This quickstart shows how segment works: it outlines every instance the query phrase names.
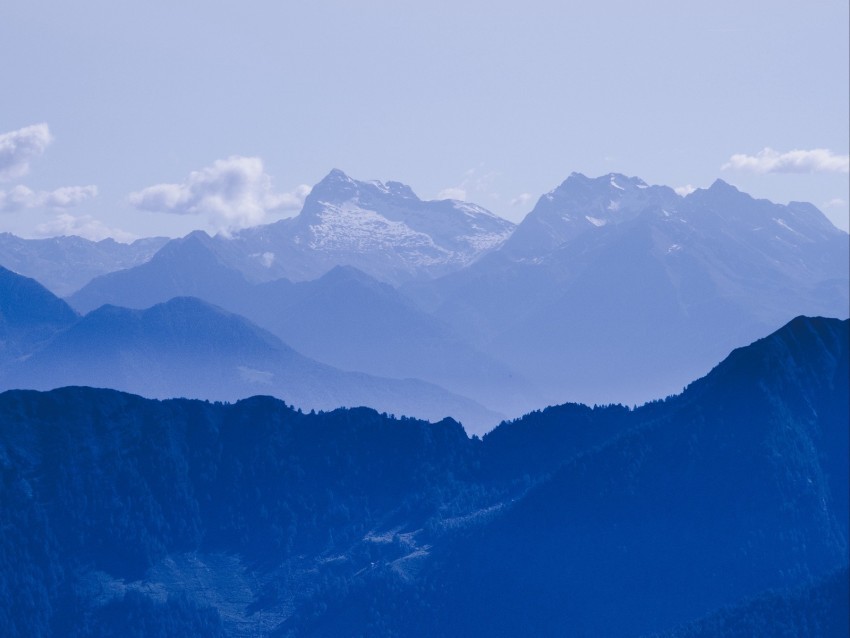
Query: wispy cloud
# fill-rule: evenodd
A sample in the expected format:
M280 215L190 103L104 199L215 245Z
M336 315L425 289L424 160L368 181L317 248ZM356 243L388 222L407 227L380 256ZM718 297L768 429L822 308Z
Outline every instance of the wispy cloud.
M461 187L450 187L440 191L437 195L438 200L450 199L455 200L465 200L467 196L467 191Z
M67 213L61 213L51 220L35 227L35 235L43 237L65 236L76 235L94 241L99 241L110 237L120 242L129 242L138 238L137 236L122 230L108 227L100 221L89 215L73 216Z
M823 208L842 208L847 206L847 201L841 198L834 198L827 201L823 204Z
M525 206L534 198L530 193L524 192L510 200L510 206Z
M0 190L0 212L13 212L25 209L44 207L63 209L73 207L83 203L97 196L98 189L95 185L63 187L52 191L34 191L23 185L18 185L7 191Z
M264 170L262 160L256 157L233 156L214 162L211 166L192 172L184 182L154 185L129 195L129 202L139 209L157 212L204 215L213 226L224 232L263 223L270 212L299 209L310 190L310 186L302 185L290 193L277 193L273 191L271 178Z
M25 175L29 170L30 161L41 155L53 139L46 123L28 126L11 132L0 134L0 181L8 181Z
M683 197L688 195L694 192L697 188L689 184L687 184L682 186L676 187L673 190L679 195Z
M498 199L500 194L493 192L493 186L498 174L492 171L484 173L481 172L483 164L477 168L473 167L464 172L464 176L460 183L455 186L449 187L442 190L437 193L437 199L443 199L466 200L470 195L474 198L476 194L486 194L491 197Z
M722 166L723 170L744 170L759 173L850 173L850 156L836 154L828 149L794 150L782 153L768 147L764 149L755 155L735 154Z

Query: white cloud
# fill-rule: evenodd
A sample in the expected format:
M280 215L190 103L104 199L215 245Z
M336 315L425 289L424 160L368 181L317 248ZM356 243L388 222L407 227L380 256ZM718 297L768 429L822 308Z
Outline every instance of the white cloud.
M0 212L12 212L24 209L43 207L47 207L63 209L75 206L97 196L98 189L95 185L63 187L52 191L34 191L23 185L18 185L7 191L0 191Z
M474 167L465 171L463 179L458 185L441 190L437 195L437 199L450 199L468 201L468 197L486 193L490 197L497 199L500 197L498 193L492 192L494 183L499 173L493 172L481 173L482 164L478 168Z
M842 208L847 205L847 201L841 198L833 198L823 204L823 208Z
M67 213L62 213L48 222L40 224L35 228L35 235L43 237L65 236L76 235L94 241L99 241L110 237L120 242L131 242L139 237L122 230L108 227L98 220L89 215L73 216Z
M7 181L25 175L29 169L29 161L41 155L52 140L47 123L28 126L11 132L0 134L0 181Z
M443 200L447 199L456 200L465 200L467 196L467 191L461 187L450 187L440 191L437 195L437 200Z
M291 193L273 193L270 176L264 172L262 160L256 157L230 156L198 171L193 171L182 184L158 184L130 194L128 200L134 206L143 210L181 214L197 214L206 216L212 225L225 232L262 223L269 212L285 210L296 210L302 206L304 199L310 191L310 186L301 185Z
M685 185L674 188L674 191L679 195L683 197L688 195L694 192L696 188L690 184Z
M737 154L733 155L728 162L723 165L722 169L746 170L758 173L846 173L850 172L850 155L838 155L827 149L795 150L782 153L770 148L766 148L755 155Z
M530 193L525 192L520 194L516 198L511 199L510 204L512 206L525 206L531 201L533 197Z

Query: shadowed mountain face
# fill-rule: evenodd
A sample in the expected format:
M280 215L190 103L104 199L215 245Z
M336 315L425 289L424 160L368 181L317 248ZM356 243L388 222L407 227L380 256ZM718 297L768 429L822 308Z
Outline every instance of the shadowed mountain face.
M58 296L66 296L79 289L95 277L111 272L136 266L150 259L169 239L163 237L145 238L126 244L107 239L96 242L74 236L55 237L47 239L24 239L8 233L0 233L0 264L25 276L36 279Z
M78 318L77 314L63 301L56 297L37 282L0 267L0 378L3 372L3 366L34 351L56 334L76 322Z
M177 298L142 311L102 305L7 373L5 388L49 389L66 385L84 385L129 391L155 398L183 397L230 401L257 394L274 394L303 409L330 409L341 406L368 405L387 412L438 419L453 413L474 431L482 431L500 418L472 401L418 380L391 380L353 372L344 372L300 355L278 339L243 318L193 298Z
M101 635L119 617L170 624L179 635L418 636L580 635L630 636L707 626L717 608L739 605L733 617L760 618L763 635L777 635L792 609L797 626L830 626L832 598L848 560L850 321L799 317L770 336L737 351L680 395L639 408L559 406L501 425L481 440L467 438L456 422L395 421L363 408L307 416L265 396L225 406L184 400L160 402L108 391L72 387L47 393L16 391L0 395L0 504L5 526L0 542L0 588L12 604L0 608L0 627L5 635ZM822 604L799 604L807 596L827 600Z

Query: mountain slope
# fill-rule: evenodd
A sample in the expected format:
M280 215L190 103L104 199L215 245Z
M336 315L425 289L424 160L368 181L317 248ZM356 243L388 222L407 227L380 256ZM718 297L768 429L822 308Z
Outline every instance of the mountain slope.
M573 458L490 527L461 541L438 559L429 575L446 605L435 615L461 624L434 628L433 636L473 630L483 635L515 635L519 630L539 635L562 635L567 628L590 635L634 636L668 627L770 588L788 588L812 575L824 574L847 562L848 427L847 367L849 362L847 321L798 318L775 334L737 352L678 397L634 411L633 427L601 446Z

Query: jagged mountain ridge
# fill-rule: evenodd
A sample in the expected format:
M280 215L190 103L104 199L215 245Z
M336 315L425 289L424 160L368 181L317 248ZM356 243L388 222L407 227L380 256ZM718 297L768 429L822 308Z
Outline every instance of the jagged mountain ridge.
M197 296L253 319L273 317L275 304L296 314L262 324L299 348L330 364L382 375L419 377L458 390L513 416L533 404L519 398L531 384L540 390L536 403L627 401L636 404L677 391L690 379L703 374L729 350L777 328L796 314L848 315L848 238L811 205L796 202L783 206L751 198L721 181L683 197L668 188L614 173L594 179L575 173L541 199L517 229L499 246L489 225L496 217L459 202L421 202L408 187L395 182L359 182L333 170L312 192L299 217L244 231L231 238L209 237L200 231L171 242L150 263L98 278L68 299L83 312L105 303L142 308L182 295ZM288 272L294 281L319 277L346 263L386 282L405 281L401 289L420 306L419 325L428 313L450 338L429 355L433 341L398 331L386 333L417 341L409 356L361 356L389 351L354 333L351 348L308 332L314 316L297 317L297 308L280 298L287 285L270 283ZM479 370L497 366L499 384L470 389L466 370ZM444 355L451 341L465 353L453 379ZM267 282L279 294L258 302L248 285ZM412 273L410 263L424 263L439 254L450 261ZM329 304L328 312L351 312L352 304ZM486 245L479 253L469 253L472 235ZM435 241L404 243L423 234ZM399 317L407 316L402 303L393 303ZM398 239L398 253L385 248ZM453 272L424 282L447 269ZM335 326L347 326L342 315Z
M185 626L181 636L202 635L212 625L224 635L517 635L561 635L572 630L594 635L631 636L668 629L772 588L794 592L811 578L827 577L847 564L848 405L850 321L800 317L767 338L739 350L679 396L636 409L563 406L503 424L482 440L467 438L456 422L395 421L363 409L303 415L265 396L226 406L192 401L150 401L110 391L68 388L43 394L19 391L0 394L0 466L6 487L0 494L6 524L0 556L8 567L0 571L14 606L0 609L6 635L45 635L133 614L161 614ZM235 605L216 594L219 587L241 592ZM559 452L542 461L534 449Z
M97 242L74 236L63 236L44 239L24 239L8 233L0 233L0 265L38 281L56 295L62 297L72 294L97 276L143 263L152 257L169 239L164 237L155 237L139 239L130 243L121 243L109 238Z
M270 225L242 230L235 237L235 245L245 246L241 251L268 256L269 270L296 281L317 278L338 264L353 266L380 280L396 284L411 279L430 278L462 267L502 244L514 229L514 224L474 204L451 200L423 201L407 186L398 182L356 181L335 168L311 190L299 215Z
M848 235L834 227L814 206L795 203L784 206L754 199L722 181L684 197L665 187L648 187L639 179L613 174L594 179L575 174L542 198L506 244L465 269L424 284L409 285L403 289L461 334L547 390L548 402L570 399L602 403L618 399L638 403L678 391L690 379L705 373L726 352L778 327L800 313L844 317L848 315Z

